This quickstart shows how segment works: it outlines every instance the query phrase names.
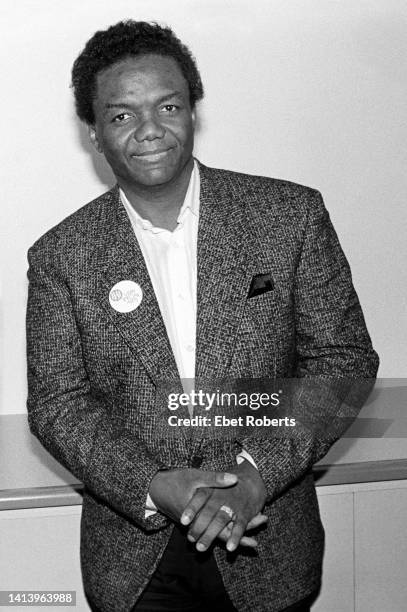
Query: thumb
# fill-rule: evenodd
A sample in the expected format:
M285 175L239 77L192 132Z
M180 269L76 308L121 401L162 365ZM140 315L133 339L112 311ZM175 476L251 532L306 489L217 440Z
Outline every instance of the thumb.
M201 472L198 486L203 487L214 487L216 488L229 487L235 484L238 480L237 475L231 473L225 472L221 472L209 471L207 472Z

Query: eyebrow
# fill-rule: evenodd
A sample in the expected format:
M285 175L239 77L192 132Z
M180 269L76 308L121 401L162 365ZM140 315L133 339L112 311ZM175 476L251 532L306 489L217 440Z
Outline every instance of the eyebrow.
M170 92L164 95L159 97L155 102L156 104L160 104L165 101L178 96L182 96L182 92L180 91L173 91L175 92ZM109 109L120 108L128 109L132 108L132 105L125 102L119 102L115 103L106 103L105 105L105 109Z

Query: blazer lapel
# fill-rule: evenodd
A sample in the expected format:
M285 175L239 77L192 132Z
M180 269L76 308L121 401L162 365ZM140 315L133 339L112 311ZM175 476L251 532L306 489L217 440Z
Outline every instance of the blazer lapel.
M115 324L131 350L137 354L152 380L157 383L164 380L179 384L179 375L161 314L143 256L127 214L120 201L118 187L111 191L110 199L103 224L106 233L103 241L103 252L98 257L97 265L101 273L98 294L101 305L109 317ZM109 302L109 292L114 285L123 280L132 280L142 287L143 295L140 305L129 313L120 313L113 309Z
M216 171L200 164L201 189L200 194L200 214L198 236L197 326L196 377L203 380L212 380L221 379L226 375L232 355L237 331L244 308L252 277L255 272L256 258L252 251L253 238L248 235L245 220L241 218L241 205L236 194L229 193L226 184L218 178Z

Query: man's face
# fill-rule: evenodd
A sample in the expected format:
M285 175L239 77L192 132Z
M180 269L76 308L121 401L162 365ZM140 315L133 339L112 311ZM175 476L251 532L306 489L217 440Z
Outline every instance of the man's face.
M98 75L96 97L94 101L95 125L89 128L90 137L97 150L103 153L122 187L132 189L143 189L172 183L179 177L192 155L195 116L190 107L188 85L176 62L170 57L153 54L127 58L109 67Z

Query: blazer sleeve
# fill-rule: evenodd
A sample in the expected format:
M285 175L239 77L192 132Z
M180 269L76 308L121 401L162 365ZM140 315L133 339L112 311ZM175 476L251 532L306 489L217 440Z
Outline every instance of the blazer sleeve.
M29 424L31 431L54 457L84 483L85 487L94 495L147 530L154 530L167 524L168 520L159 513L145 519L145 506L150 483L156 472L163 468L148 451L144 444L136 436L120 432L112 417L105 399L93 395L82 356L80 335L76 323L69 290L65 282L51 264L43 264L43 259L30 249L28 256L30 266L28 271L29 285L26 323L27 337L28 397L27 403Z
M296 419L297 425L285 436L281 430L262 437L253 435L241 441L242 447L251 455L265 483L269 501L275 498L288 487L308 472L326 453L334 442L342 435L365 401L373 386L379 363L378 357L373 349L356 292L353 286L350 269L320 194L314 191L309 203L307 221L301 253L296 271L294 290L295 328L295 369L288 410Z

